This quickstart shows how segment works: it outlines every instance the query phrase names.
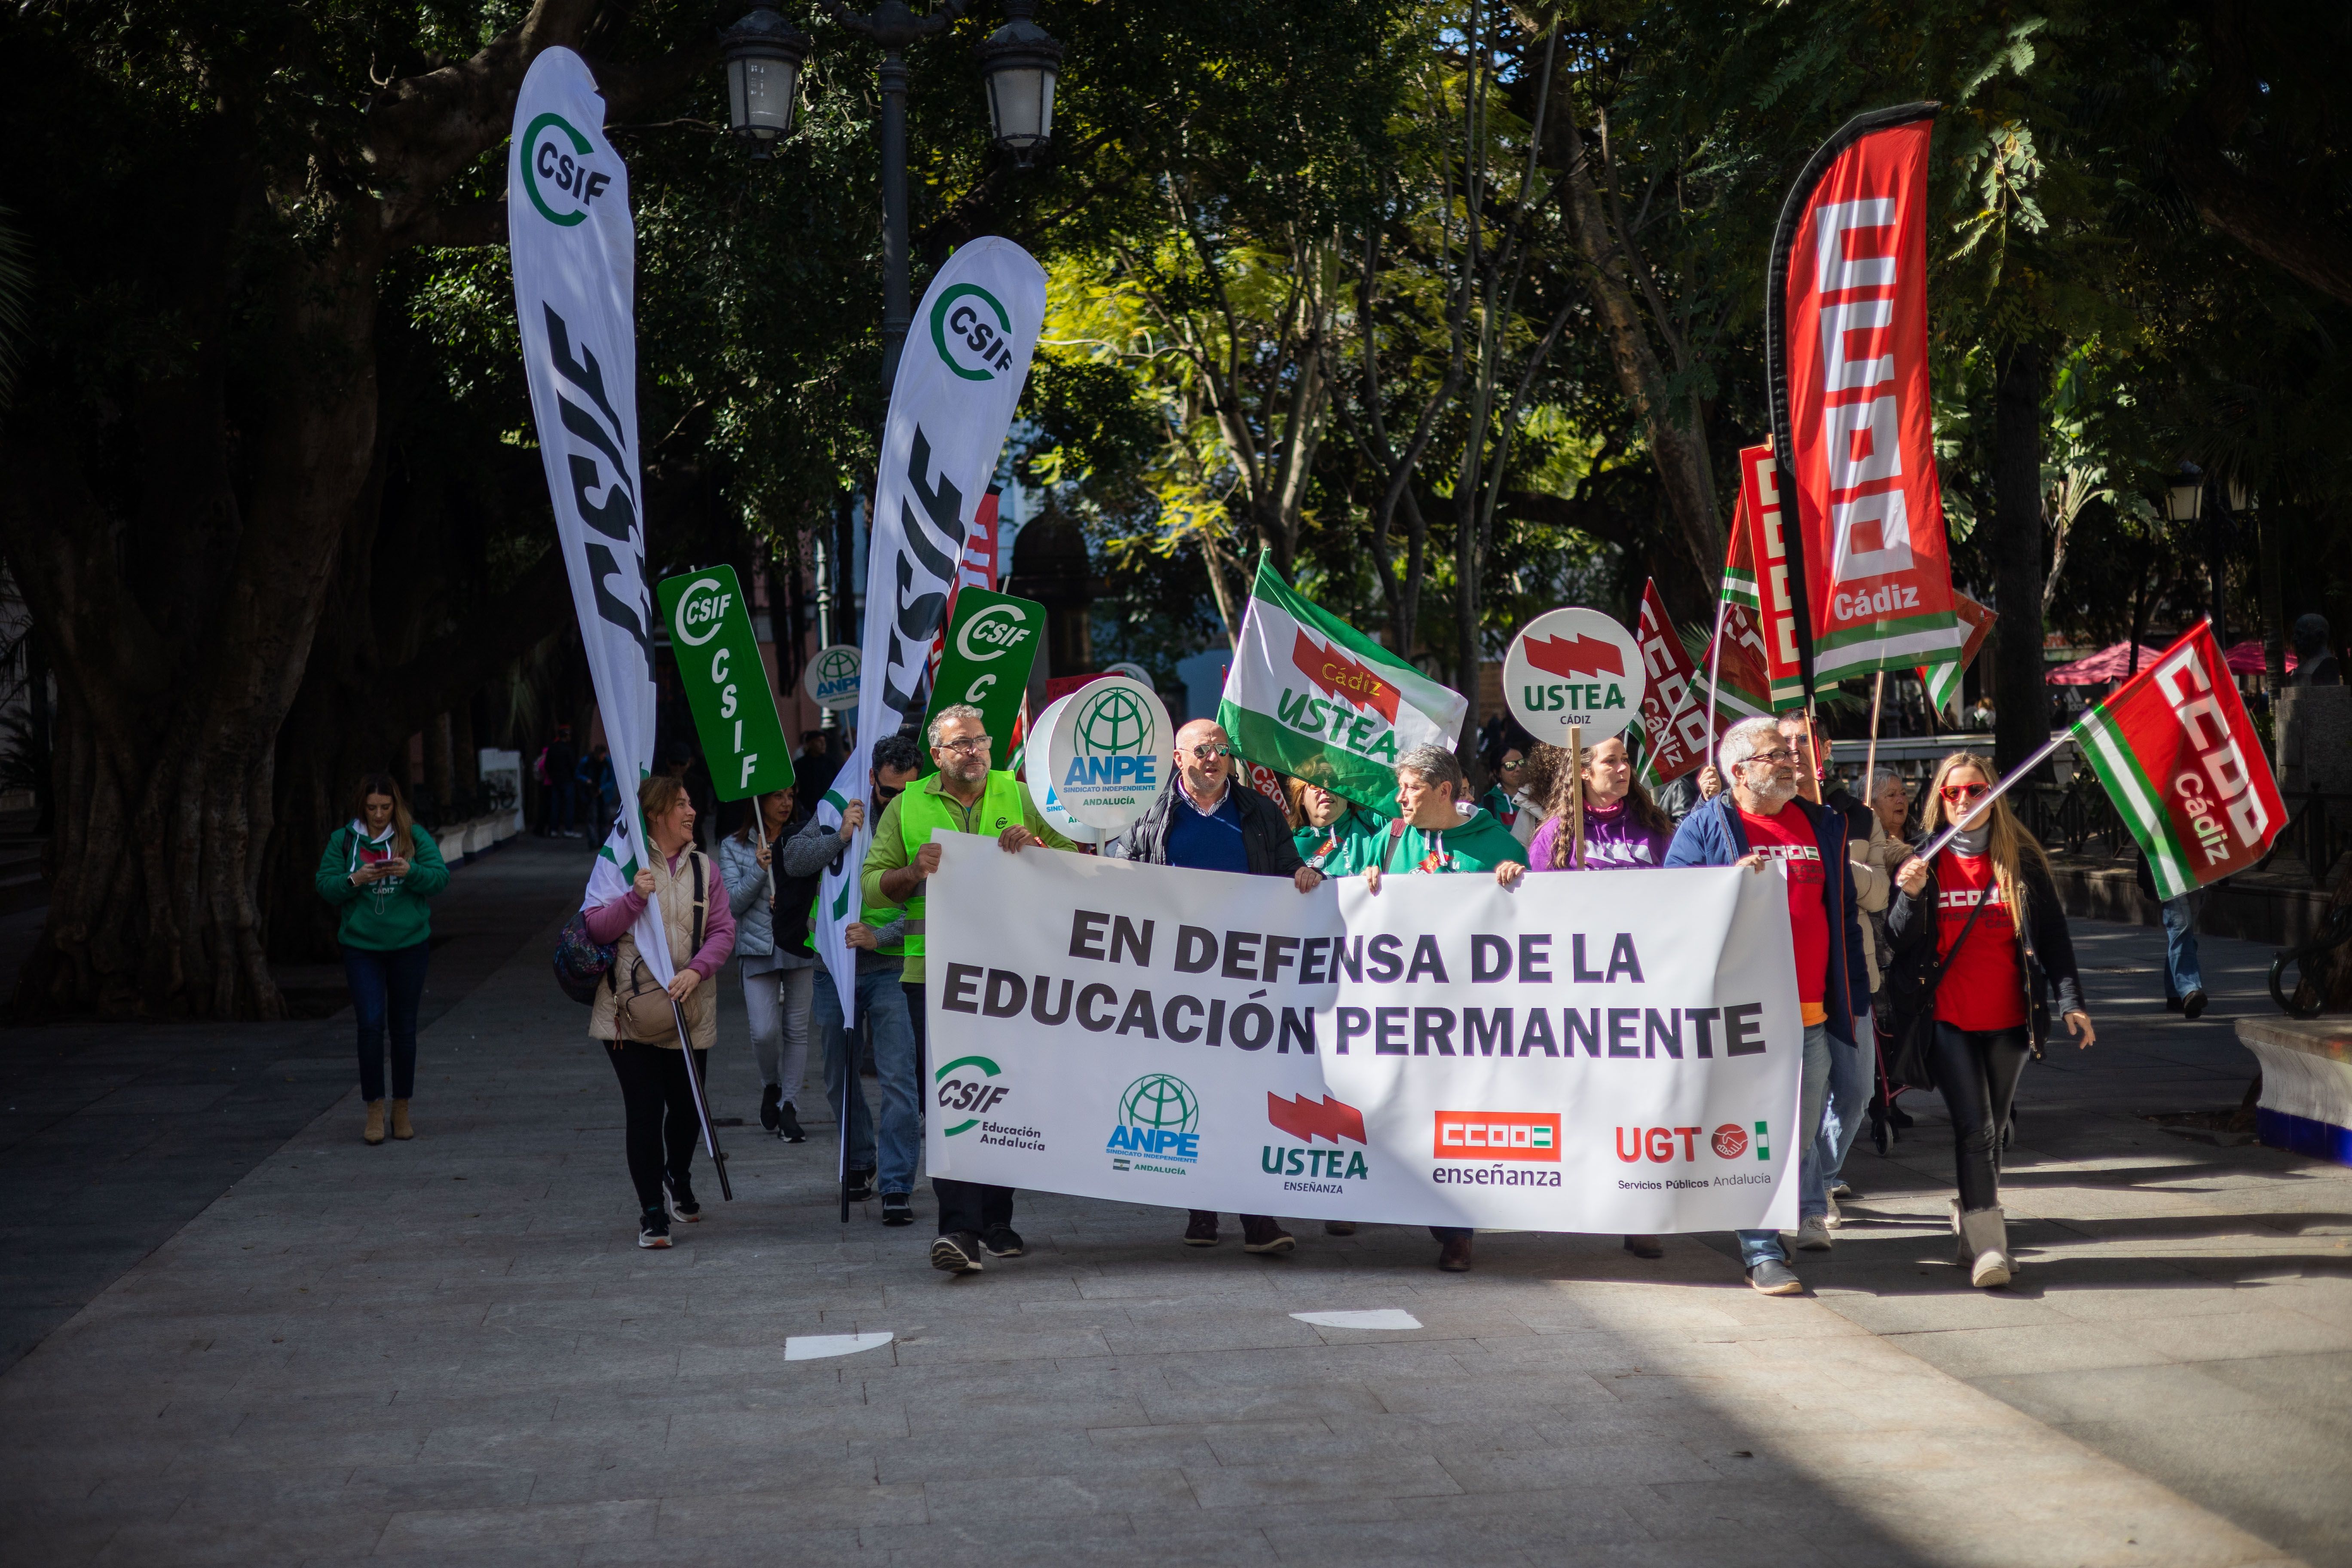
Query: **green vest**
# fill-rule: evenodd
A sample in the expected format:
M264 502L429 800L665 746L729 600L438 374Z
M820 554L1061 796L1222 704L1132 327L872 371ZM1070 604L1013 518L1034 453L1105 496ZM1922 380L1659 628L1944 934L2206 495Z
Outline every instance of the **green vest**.
M987 776L985 793L967 820L963 808L944 794L933 794L926 784L909 789L898 798L902 838L910 864L938 829L993 835L1010 826L1026 824L1026 787L1011 773L992 771ZM905 902L905 955L911 958L924 956L927 896L919 894Z

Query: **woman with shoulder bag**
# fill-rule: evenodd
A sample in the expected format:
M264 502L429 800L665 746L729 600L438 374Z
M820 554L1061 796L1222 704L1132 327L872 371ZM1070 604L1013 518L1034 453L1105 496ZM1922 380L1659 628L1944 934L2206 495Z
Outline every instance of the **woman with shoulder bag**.
M415 1068L417 1018L430 952L430 899L446 887L450 874L430 833L412 821L396 782L388 773L367 773L356 784L352 821L330 837L313 883L323 900L339 910L338 933L358 1028L359 1075L367 1112L363 1141L380 1146L386 1134L384 1065L386 1026L390 1027L391 1083L390 1135L404 1142L415 1136L409 1114Z
M605 1047L624 1094L627 1163L641 1206L639 1246L652 1249L670 1247L670 1221L695 1222L702 1217L688 1181L699 1119L675 1020L682 1016L699 1076L716 1035L717 998L710 984L731 953L736 928L724 886L708 858L694 847L694 811L682 781L661 773L642 780L636 795L654 864L639 868L627 892L583 911L592 940L617 945L612 966L593 1002L588 1033ZM667 988L656 984L637 949L633 927L651 899L658 900L675 976Z
M1901 865L1886 921L1894 951L1892 975L1896 1048L1889 1066L1909 1082L1929 1078L1942 1094L1954 1124L1958 1193L1951 1217L1973 1285L1989 1289L2007 1284L2015 1273L1998 1193L2000 1139L2029 1052L2038 1056L2048 1035L2050 998L2083 1049L2095 1043L2095 1031L2084 1005L2074 951L2045 853L2000 799L1976 806L1999 777L1989 760L1955 752L1939 765L1926 804L1926 832L1932 837L1957 820L1962 830L1932 863L1914 856Z
M808 1053L815 960L807 942L810 907L820 878L785 878L777 864L779 847L803 826L807 817L795 810L795 791L788 787L760 796L742 827L720 842L718 856L737 924L736 947L751 1043L763 1087L759 1118L762 1128L792 1143L805 1141L795 1111Z

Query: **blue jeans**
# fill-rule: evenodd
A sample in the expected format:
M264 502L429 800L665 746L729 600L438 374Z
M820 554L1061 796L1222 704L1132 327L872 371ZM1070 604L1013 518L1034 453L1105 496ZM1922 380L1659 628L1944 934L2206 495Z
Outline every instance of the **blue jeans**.
M430 942L421 942L406 948L383 951L343 947L342 955L356 1021L359 1071L363 1100L373 1102L385 1098L384 1060L387 1021L391 1034L392 1098L404 1100L413 1097L418 1011L429 959Z
M1820 1170L1814 1146L1820 1136L1833 1068L1832 1039L1824 1024L1804 1027L1799 1137L1801 1208L1819 1192ZM1743 1266L1750 1268L1764 1260L1788 1260L1778 1229L1742 1229L1735 1233L1740 1247Z
M878 1156L874 1121L856 1070L856 1041L845 1027L837 990L829 973L818 974L813 1017L823 1043L824 1080L829 1105L837 1125L846 1093L849 1106L848 1168L876 1171L877 1189L884 1194L910 1194L921 1147L921 1105L914 1037L899 965L858 973L855 988L859 1018L873 1041L881 1100Z
M1826 1190L1840 1178L1844 1159L1848 1156L1863 1124L1871 1089L1870 1070L1875 1057L1834 1036L1829 1036L1830 1059L1827 1105L1821 1131L1811 1150L1811 1177L1801 1176L1801 1214L1827 1214ZM1856 1021L1866 1030L1873 1026L1867 1016Z
M551 835L562 833L573 826L574 786L568 781L558 780L549 785L547 829Z
M2190 991L2203 989L2197 937L2198 895L2193 892L2162 902L2161 917L2167 942L2165 984L2168 1003L2179 1003Z

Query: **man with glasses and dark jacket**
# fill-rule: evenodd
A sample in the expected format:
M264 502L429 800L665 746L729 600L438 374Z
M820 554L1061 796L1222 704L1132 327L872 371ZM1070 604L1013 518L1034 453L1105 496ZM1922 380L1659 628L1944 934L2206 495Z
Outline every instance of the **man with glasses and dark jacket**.
M1189 721L1176 733L1176 770L1145 815L1106 847L1108 856L1150 864L1291 879L1301 893L1309 892L1322 881L1322 873L1303 864L1284 811L1266 796L1235 780L1229 737L1216 722L1206 719ZM1262 1254L1288 1252L1296 1240L1271 1216L1242 1215L1244 1251ZM1218 1244L1219 1215L1215 1212L1192 1210L1183 1239L1187 1246L1208 1247Z
M1803 1034L1800 1184L1800 1247L1817 1249L1827 1247L1826 1201L1818 1142L1839 1051L1855 1053L1856 1031L1869 1016L1866 975L1843 816L1798 797L1801 751L1769 718L1752 718L1729 729L1717 748L1722 777L1730 786L1695 809L1680 826L1665 858L1667 867L1744 866L1759 872L1776 859L1786 872ZM1749 1283L1765 1295L1796 1295L1803 1289L1775 1229L1738 1232Z

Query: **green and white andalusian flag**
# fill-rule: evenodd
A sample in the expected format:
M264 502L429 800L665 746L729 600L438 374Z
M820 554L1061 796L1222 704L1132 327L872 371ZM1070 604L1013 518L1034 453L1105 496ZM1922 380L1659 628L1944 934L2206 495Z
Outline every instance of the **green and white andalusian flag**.
M1394 763L1401 752L1423 743L1454 747L1467 706L1464 698L1298 595L1262 558L1217 716L1242 758L1315 784L1350 801L1387 811L1395 809Z

